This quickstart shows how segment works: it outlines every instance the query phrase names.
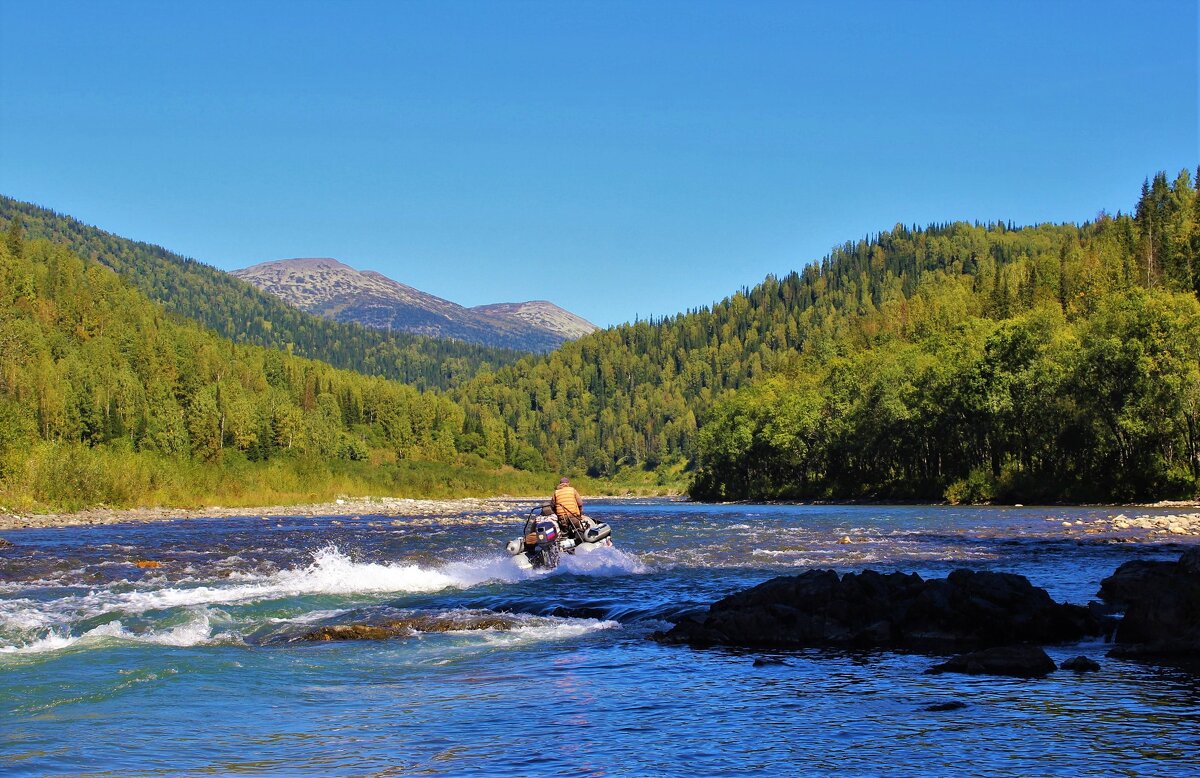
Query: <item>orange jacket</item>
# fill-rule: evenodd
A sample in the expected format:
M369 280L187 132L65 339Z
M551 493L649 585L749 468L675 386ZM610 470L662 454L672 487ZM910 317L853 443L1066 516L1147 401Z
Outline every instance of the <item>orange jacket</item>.
M583 510L583 502L577 490L568 484L557 488L552 496L551 504L558 518L577 517L582 516Z

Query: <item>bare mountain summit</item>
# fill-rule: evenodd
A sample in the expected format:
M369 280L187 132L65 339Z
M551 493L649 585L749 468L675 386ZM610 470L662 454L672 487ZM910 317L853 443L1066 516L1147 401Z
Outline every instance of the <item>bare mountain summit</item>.
M270 261L231 273L301 310L343 322L353 322L382 329L394 329L437 337L445 337L492 346L537 351L551 350L563 342L596 331L595 325L549 302L502 303L468 308L400 283L373 271L359 271L331 258L303 258Z
M599 329L594 324L548 301L537 300L520 303L498 303L473 307L471 310L485 315L506 317L519 319L546 330L559 333L566 339L578 339Z

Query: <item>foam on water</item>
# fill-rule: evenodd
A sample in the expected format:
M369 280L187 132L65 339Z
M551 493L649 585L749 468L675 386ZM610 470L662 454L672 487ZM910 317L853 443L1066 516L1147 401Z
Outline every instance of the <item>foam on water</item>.
M233 584L180 586L180 582L159 588L145 588L144 582L132 591L121 590L133 585L125 582L80 594L43 600L27 597L0 601L0 652L34 652L60 649L87 636L111 636L99 627L79 635L73 635L73 624L110 615L131 616L180 608L199 608L216 605L243 605L300 596L335 595L387 595L434 592L449 588L465 588L490 580L519 580L524 574L509 560L500 558L449 564L440 569L411 565L354 561L331 545L314 553L311 564L266 575L250 575ZM162 639L169 645L189 645L196 633L174 633Z
M551 619L548 624L545 619L540 623L518 626L508 631L491 630L483 631L488 643L494 645L508 645L574 639L590 633L621 628L617 621L588 619Z
M563 554L560 558L559 571L580 575L601 576L617 576L649 573L649 568L639 558L614 546L597 548L587 553Z
M78 635L73 635L61 628L53 629L45 636L23 645L10 645L0 646L0 654L36 654L115 641L120 641L182 647L214 642L212 613L206 608L192 609L187 621L167 629L136 632L127 629L120 620L111 621L88 630ZM236 640L241 639L234 633L226 633L221 640Z
M0 654L30 654L57 651L68 647L77 642L80 638L57 632L52 632L45 636L23 645L8 645L0 646Z
M499 555L453 562L434 568L419 565L354 561L332 545L314 552L310 565L264 574L243 574L220 584L175 581L168 585L155 579L133 583L124 581L80 594L43 599L27 597L0 601L0 653L36 653L57 650L102 637L175 645L194 645L213 637L206 609L210 606L254 604L305 596L375 597L435 592L453 588L463 589L489 582L514 583L541 574L519 568L511 557ZM560 571L581 575L612 576L646 572L647 567L635 557L610 547L584 555L564 555ZM132 617L187 608L204 615L184 625L160 632L130 633L118 619L80 633L77 624L104 617ZM310 621L302 614L291 621ZM37 592L27 586L25 594Z

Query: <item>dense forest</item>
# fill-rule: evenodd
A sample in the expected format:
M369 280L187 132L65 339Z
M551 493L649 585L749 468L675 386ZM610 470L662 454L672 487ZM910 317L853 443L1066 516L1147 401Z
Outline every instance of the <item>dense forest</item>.
M17 221L27 238L44 238L71 249L77 256L107 266L168 311L197 322L233 342L262 345L321 360L346 369L395 379L422 388L445 388L459 383L484 368L493 368L516 361L524 353L444 339L429 338L401 332L387 332L354 324L334 322L290 307L273 296L211 266L178 255L158 246L129 240L37 206L0 196L0 228Z
M935 228L919 234L900 228L834 254L818 280L827 283L819 339L801 345L797 358L776 375L729 396L712 408L700 433L692 495L704 499L898 498L981 500L1123 500L1194 497L1200 480L1200 200L1186 170L1171 182L1161 173L1145 185L1134 215L1102 216L1083 227L1042 227L1016 231L1000 226Z
M425 390L220 336L249 322L240 312L214 327L201 311L156 302L208 287L174 277L176 258L157 264L115 259L131 242L69 238L44 226L24 236L22 220L10 219L0 255L0 491L9 504L176 502L240 490L250 502L254 484L292 484L292 494L352 483L348 490L537 492L552 472L672 488L691 477L693 496L705 499L895 498L973 500L1117 500L1193 496L1200 481L1200 205L1190 172L1148 180L1134 211L1077 225L946 224L893 229L837 248L820 263L746 289L709 308L616 327L511 363L419 351L436 375L424 379Z

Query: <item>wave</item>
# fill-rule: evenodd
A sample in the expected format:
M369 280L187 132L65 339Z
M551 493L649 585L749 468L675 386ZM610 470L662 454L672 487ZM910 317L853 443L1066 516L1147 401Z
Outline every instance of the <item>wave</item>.
M187 620L168 628L139 630L131 629L118 620L111 621L75 635L61 629L52 630L43 636L20 645L0 646L0 655L38 655L74 649L87 649L122 643L159 645L173 647L191 647L201 645L245 645L246 637L229 622L227 615L204 608L196 608L189 611ZM507 629L450 628L437 630L436 633L464 638L477 637L487 645L499 646L571 639L594 632L622 628L618 621L584 618L566 618L517 614L512 616L518 623ZM324 612L302 615L290 620L268 618L269 622L291 621L293 625L310 625L335 612ZM472 613L454 609L443 614L446 619L461 618ZM221 629L222 621L227 628Z
M24 644L0 646L0 654L37 654L63 650L68 648L113 641L154 644L179 647L185 647L214 642L240 642L240 637L231 632L214 638L212 613L206 608L199 608L191 611L187 621L166 629L137 632L126 628L120 620L114 620L85 631L78 635L73 635L64 629L53 629L46 635Z
M520 569L510 557L500 555L446 563L436 568L410 564L353 561L333 545L315 551L309 565L265 574L248 574L223 584L205 583L144 588L145 580L135 590L126 590L128 584L48 599L25 597L0 601L0 653L37 653L57 650L99 638L114 638L172 645L194 645L212 637L207 608L211 606L238 606L312 596L375 597L439 592L448 589L463 589L489 582L514 583L544 574ZM565 557L561 571L582 575L620 575L646 571L637 558L613 549L603 549L586 556ZM205 615L167 631L129 632L118 619L79 633L82 624L96 619L133 617L184 608Z

